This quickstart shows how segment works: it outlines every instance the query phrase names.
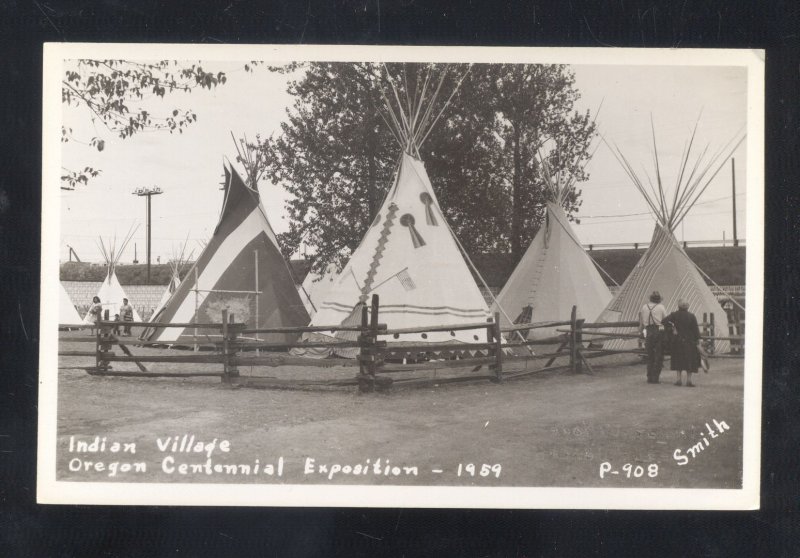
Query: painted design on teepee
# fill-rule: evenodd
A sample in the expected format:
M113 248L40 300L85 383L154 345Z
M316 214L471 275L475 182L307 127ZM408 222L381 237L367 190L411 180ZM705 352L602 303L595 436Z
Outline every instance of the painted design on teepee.
M712 155L707 145L693 161L692 156L699 120L696 124L681 157L673 192L668 192L663 179L659 159L654 125L651 117L651 126L655 172L655 183L648 175L643 181L619 148L615 145L612 150L631 181L643 197L656 219L655 230L649 247L601 316L601 321L638 321L638 313L652 291L659 290L668 312L676 310L678 301L682 299L689 303L689 309L702 323L703 315L714 316L718 336L723 331L727 315L701 275L699 268L695 265L675 238L674 231L709 186L712 181L745 138L737 135ZM604 344L609 349L636 347L637 339L613 339ZM728 341L720 340L714 343L715 352L726 352L730 346ZM630 328L616 328L614 333L630 333Z
M417 288L412 278L409 274L407 268L398 273L396 276L401 283L404 288L408 291L413 290Z
M431 226L438 226L438 223L432 209L433 200L431 196L426 192L420 193L420 198L421 202L425 205L426 223Z
M198 323L219 322L223 308L239 323L245 323L251 328L298 327L307 325L309 318L296 287L289 268L281 253L273 230L269 223L257 189L249 187L235 170L226 166L222 211L213 235L167 304L158 323ZM219 341L219 332L183 327L149 329L142 337L148 340L168 344L189 345ZM261 334L258 339L273 342L290 342L296 340L296 334Z
M374 293L380 297L379 320L393 329L441 325L485 322L490 316L487 306L440 208L426 171L420 159L419 146L432 125L441 113L418 106L429 102L430 94L440 90L431 79L429 92L391 107L386 94L387 107L386 122L390 123L402 150L394 180L378 210L383 219L381 228L373 222L336 281L320 303L312 321L313 326L337 325L360 319L360 311ZM485 329L452 331L402 334L389 336L386 342L454 342L474 343L485 339ZM353 357L358 349L336 348L335 355ZM348 339L348 332L338 332L330 334L341 340ZM308 355L316 353L312 348L301 352ZM306 335L306 339L318 338L323 335ZM362 286L356 278L365 278Z
M409 229L413 246L416 248L420 248L426 244L422 236L415 227L415 220L412 214L406 213L401 217L400 222L403 226Z
M376 246L375 252L364 282L359 299L359 303L365 303L369 294L386 247L397 210L397 206L392 203L389 206L385 222Z

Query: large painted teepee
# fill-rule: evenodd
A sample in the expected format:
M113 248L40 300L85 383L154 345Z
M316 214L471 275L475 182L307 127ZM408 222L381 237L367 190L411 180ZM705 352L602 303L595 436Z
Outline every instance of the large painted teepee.
M618 147L611 148L636 188L644 198L656 220L655 230L649 247L602 314L601 322L637 321L639 311L653 291L659 291L668 312L676 311L678 302L682 299L688 302L690 311L702 322L703 314L714 317L718 335L726 333L727 315L692 261L674 235L674 231L701 196L735 150L744 141L744 136L733 138L717 152L710 154L706 146L696 158L692 155L697 129L697 124L682 154L674 188L669 192L662 179L654 127L651 122L654 156L655 182L649 176L642 180ZM606 349L635 348L637 339L614 339L603 343ZM714 352L726 352L729 348L729 341L715 341ZM620 333L630 333L630 328L613 331Z
M576 305L578 317L592 322L599 316L611 299L611 294L592 260L583 248L568 220L563 207L574 187L574 179L562 178L561 173L553 173L547 159L539 157L539 166L544 183L547 197L545 220L543 224L498 296L494 305L497 310L503 309L501 320L506 326L511 318L516 323L562 321L570 318L572 307ZM529 337L546 337L557 335L556 328L530 329Z
M158 319L158 323L221 323L223 309L234 315L236 323L245 323L249 328L300 327L307 325L309 317L298 294L288 265L281 254L274 232L268 221L257 189L247 186L235 169L225 166L224 201L217 227L199 257L170 298ZM154 327L145 332L141 337L151 342L185 346L220 341L220 331L189 327ZM257 336L261 341L288 342L296 340L296 335L279 333Z
M100 298L103 314L108 311L110 321L118 314L124 298L128 298L116 275L116 267L119 262L124 251L136 230L132 229L118 248L116 244L116 238L112 239L106 243L100 237L98 244L107 266L107 273L98 291L96 296ZM134 305L133 314L133 321L138 322L142 321L140 316ZM90 320L88 311L84 320Z
M442 325L457 325L486 322L490 312L463 257L456 239L439 204L419 152L421 144L440 114L431 109L437 95L415 95L401 103L392 79L387 79L394 92L385 94L387 117L402 151L395 180L360 244L317 305L312 325L336 325L360 322L360 309L369 303L373 294L380 295L380 320L392 329ZM485 329L401 334L385 338L390 343L485 342ZM353 356L354 351L346 349L335 351L340 356ZM339 332L336 338L347 338L347 333ZM390 97L398 100L396 104L389 102ZM441 90L441 81L435 91Z

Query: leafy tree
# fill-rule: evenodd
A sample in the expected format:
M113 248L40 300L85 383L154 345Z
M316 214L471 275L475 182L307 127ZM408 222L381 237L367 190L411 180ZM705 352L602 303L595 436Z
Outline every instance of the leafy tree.
M419 151L449 222L468 253L510 251L517 259L540 225L546 200L536 158L539 151L556 153L549 161L556 172L567 172L579 182L587 177L582 166L596 129L588 114L575 114L573 106L578 97L572 73L566 66L510 65L473 65L453 97L464 68L459 68L444 77L437 105L431 110L434 117L450 101ZM373 64L311 63L301 78L290 81L288 91L296 98L278 137L258 140L258 148L265 153L266 177L285 186L293 198L287 203L291 230L280 238L287 256L304 244L315 250L314 270L322 271L332 262L341 265L358 244L392 182L398 154L384 100L394 94L389 79L399 93L391 102L417 99L425 76L442 69L410 64L391 64L383 68ZM573 213L581 203L579 190L569 197L566 210Z
M377 82L375 66L368 64L313 63L307 66L303 78L289 81L288 91L295 97L294 106L289 110L280 135L274 138L258 139L258 149L265 154L266 174L273 182L282 184L293 197L287 204L291 230L281 235L280 242L287 257L304 244L312 247L316 252L315 270L321 271L331 262L340 265L357 245L380 205L384 193L391 181L397 154L393 138L381 115L383 100ZM286 72L297 70L297 65L275 70Z
M109 132L124 140L144 131L165 131L182 133L184 128L197 120L197 115L190 109L175 108L165 114L153 114L143 106L149 98L162 97L175 91L190 92L195 89L211 89L226 82L226 75L222 72L207 72L198 64L187 66L177 61L138 62L121 60L102 60L81 59L68 62L62 81L62 104L85 109L92 122L99 123ZM74 189L77 184L87 184L90 178L97 176L101 170L89 167L77 170L62 168L62 189ZM100 136L79 139L74 136L72 128L62 126L62 142L77 141L103 151L106 141ZM246 71L251 71L252 63L245 66Z
M476 64L472 68L459 93L447 111L448 117L439 131L434 130L430 144L423 147L430 151L424 159L442 205L451 208L453 228L469 252L510 251L517 261L537 231L543 218L546 196L539 168L539 157L548 157L552 169L579 182L588 178L583 168L597 128L589 113L574 113L574 105L579 97L571 70L564 65ZM568 216L580 207L580 191L573 191L564 205Z

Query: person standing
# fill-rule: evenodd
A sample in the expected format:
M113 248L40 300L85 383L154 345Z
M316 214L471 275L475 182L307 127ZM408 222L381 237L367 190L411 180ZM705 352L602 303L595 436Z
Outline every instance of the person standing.
M700 354L698 348L700 337L699 326L695 315L689 311L689 303L681 299L678 304L678 310L670 314L664 319L663 323L672 325L674 329L674 335L671 347L671 369L677 372L676 386L682 386L682 372L686 371L686 387L695 387L691 380L692 374L697 372L700 362Z
M131 336L131 327L128 323L133 322L133 307L129 303L128 298L123 298L123 303L120 309L120 314L122 321L126 323L123 328L123 336Z
M639 315L640 330L645 338L645 344L647 363L647 383L658 384L663 363L664 327L662 323L667 314L665 307L661 303L662 297L658 291L654 291L650 296L650 302L645 304L641 309Z
M92 304L90 305L88 315L87 314L89 323L93 325L90 331L93 336L94 334L94 330L101 318L102 312L102 305L101 300L98 296L94 296L92 300Z

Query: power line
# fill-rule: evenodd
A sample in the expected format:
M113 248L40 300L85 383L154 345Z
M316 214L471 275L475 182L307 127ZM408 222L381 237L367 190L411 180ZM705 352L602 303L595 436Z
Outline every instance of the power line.
M637 218L635 219L629 219L613 221L608 221L589 223L580 223L580 225L585 226L605 225L617 223L625 223L645 221L649 221L652 219L646 218ZM727 215L729 211L717 211L719 212L695 213L691 213L687 214L686 218L693 217L717 215ZM618 215L614 217L623 217L626 215ZM632 216L639 214L631 214Z
M591 216L577 215L577 219L591 219L610 218L636 216L650 215L650 212L641 212L637 213L618 214L606 215L601 215ZM724 200L730 200L733 196L725 196L704 201L693 204L695 206L706 205ZM716 213L710 213L700 214L702 215L723 214L728 212L720 212ZM745 193L738 193L737 197L747 194ZM743 212L745 208L742 208L738 211Z

